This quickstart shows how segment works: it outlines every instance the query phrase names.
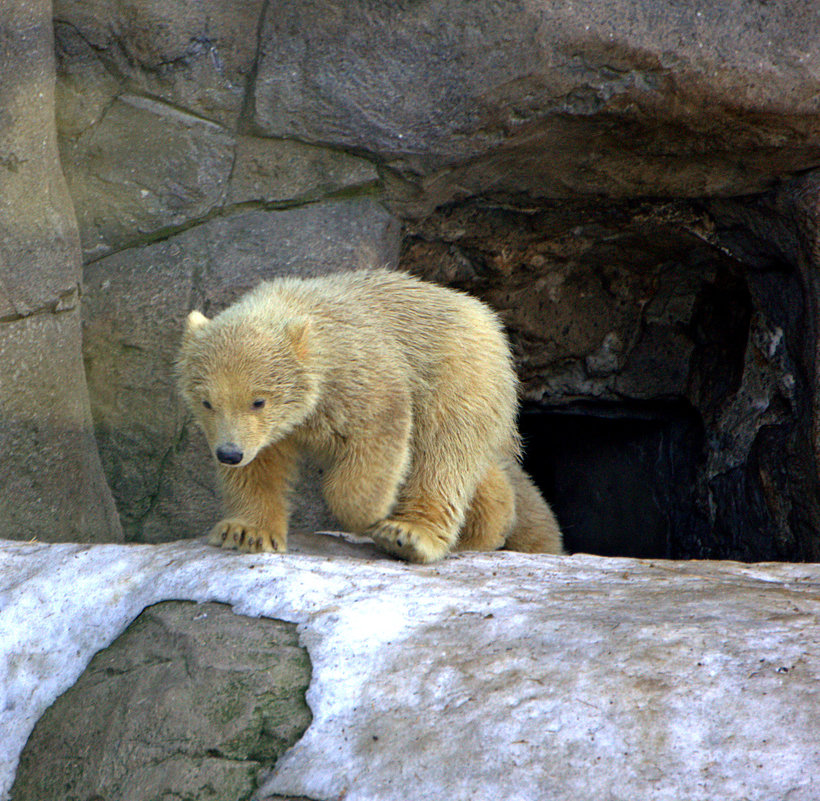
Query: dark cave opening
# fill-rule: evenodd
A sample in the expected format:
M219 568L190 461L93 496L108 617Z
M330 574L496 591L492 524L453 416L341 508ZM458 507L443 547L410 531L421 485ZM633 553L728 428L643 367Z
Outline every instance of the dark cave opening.
M587 406L569 411L524 411L519 421L525 448L524 465L551 504L562 527L567 551L644 558L690 558L704 555L686 547L687 534L704 529L706 524L696 493L697 465L703 451L704 433L698 415L680 403L638 410L632 414Z
M519 421L525 451L523 465L542 491L560 522L567 552L642 558L691 559L729 559L748 562L773 561L816 561L816 529L813 524L816 496L811 492L813 477L804 474L809 456L798 451L809 449L799 425L767 425L758 431L745 462L711 475L709 468L713 458L714 434L706 430L698 411L682 402L641 406L584 405L568 409L524 408Z

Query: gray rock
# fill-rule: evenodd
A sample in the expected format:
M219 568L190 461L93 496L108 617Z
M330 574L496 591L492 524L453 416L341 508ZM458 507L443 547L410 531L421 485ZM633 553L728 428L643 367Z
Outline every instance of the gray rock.
M116 541L122 537L113 502L105 483L92 434L88 396L80 354L80 320L77 306L80 274L79 240L70 199L59 166L53 108L54 66L50 2L9 2L0 9L0 104L4 120L0 128L0 451L4 456L0 472L0 537L53 540Z
M75 27L54 20L55 50L57 65L57 81L55 89L55 110L58 132L61 137L76 137L98 122L107 108L122 90L119 79L115 73L108 70L93 46L81 36Z
M163 241L117 253L88 265L85 272L84 316L84 354L96 432L105 471L118 504L127 540L156 541L203 534L219 517L219 501L214 482L214 471L204 438L190 421L177 396L172 367L187 314L194 307L212 316L262 280L288 274L312 275L371 266L395 266L398 256L398 226L393 217L371 200L355 200L311 205L287 211L246 211L212 220ZM329 522L315 489L316 480L307 480L314 491L299 503L294 515L295 527L326 527Z
M94 798L140 801L163 798L192 798L201 801L249 798L258 785L261 771L274 763L302 734L312 719L303 697L311 676L307 653L299 647L294 625L263 618L256 619L233 614L228 606L217 604L197 604L168 601L146 609L116 641L95 656L79 680L46 711L24 749L11 795L12 801L64 801Z
M31 315L12 322L0 323L0 367L3 377L0 387L0 451L7 455L0 470L0 537L16 539L39 539L47 541L120 541L122 534L115 507L103 474L93 434L89 403L80 350L80 312L76 307L65 311Z
M726 195L761 191L784 174L815 166L820 158L820 144L816 132L820 103L820 56L814 44L820 34L820 9L805 0L770 5L742 0L691 5L638 0L597 0L582 7L569 1L542 5L510 0L499 2L378 5L362 0L338 6L325 0L287 1L266 7L253 98L254 122L267 134L351 148L376 155L396 171L395 197L409 213L422 213L451 198L501 191L524 192L537 197Z
M97 110L93 94L69 90L63 80L58 109L65 126L60 139L61 158L76 211L85 258L89 260L184 229L233 204L303 203L346 190L367 188L378 180L375 168L365 160L336 151L291 142L234 135L218 125L164 103L134 95L121 94ZM72 115L92 118L87 128L71 136ZM85 104L80 110L66 110L70 96Z
M99 257L111 251L154 238L163 232L182 227L194 220L201 219L223 204L234 157L234 137L217 125L153 100L123 94L108 106L97 123L75 139L62 139L61 155L77 215L86 259Z
M0 63L0 103L4 117L0 132L0 314L0 320L11 320L42 311L53 311L58 304L68 308L75 305L80 273L77 246L77 230L71 214L71 201L59 168L54 121L54 70L53 43L47 3L37 2L30 5L17 1L4 5L0 19L0 35L5 55Z
M61 61L61 72L74 85L74 93L79 96L99 69L90 63L95 60L110 74L115 75L126 91L152 96L211 120L235 127L244 102L246 86L256 56L256 36L263 0L252 0L238 4L225 0L203 3L180 0L143 2L136 0L54 0L54 16Z
M232 4L102 2L85 0L54 4L58 65L57 112L61 157L77 213L86 260L159 237L202 221L226 204L303 202L376 182L375 168L364 160L339 151L282 140L260 139L235 133L255 55L261 2L243 3L240 10Z
M372 163L343 152L307 145L293 141L265 139L247 136L237 137L235 161L228 196L228 203L258 202L273 203L309 201L344 190L376 184L378 175Z
M310 202L345 191L365 191L377 182L376 170L368 161L337 151L292 142L243 136L236 137L224 128L161 102L132 95L119 95L100 112L100 118L76 137L61 131L61 157L76 211L86 260L95 260L113 251L161 238L201 222L233 205L295 204Z

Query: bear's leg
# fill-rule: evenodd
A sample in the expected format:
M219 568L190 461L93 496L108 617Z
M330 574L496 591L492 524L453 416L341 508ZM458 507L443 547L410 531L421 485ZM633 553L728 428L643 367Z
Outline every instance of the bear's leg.
M531 553L565 554L559 526L554 514L539 490L521 466L516 463L508 467L508 474L515 493L516 521L506 540L504 547L509 550Z
M406 476L410 461L410 436L412 425L409 396L403 386L388 386L378 403L371 406L368 419L357 426L349 426L357 432L347 437L344 444L334 456L323 478L323 493L330 509L345 529L357 533L363 533L378 521L387 516L395 504L399 489Z
M385 551L408 561L420 563L427 563L439 560L452 550L457 537L457 527L453 526L451 521L457 519L456 509L428 500L419 502L418 506L411 504L403 504L393 512L389 518L381 521L367 531L377 545Z
M382 447L378 448L371 442L368 447L351 447L326 471L323 483L323 494L331 511L346 530L356 533L363 533L376 522L384 518L395 504L398 488L405 472L408 459L407 449Z
M477 398L479 392L487 383L483 374L471 383L463 376L459 377L459 364L453 362L448 374L459 393L441 391L433 396L429 405L418 410L413 433L411 469L391 513L367 532L381 548L408 561L426 563L442 558L455 547L470 504L480 480L487 472L492 451L498 449L490 444L504 442L506 425L504 413L490 414L492 398Z
M286 440L266 447L246 466L240 468L218 467L229 516L214 526L208 537L209 544L225 548L234 548L246 552L286 552L290 488L296 475L297 453L294 444Z
M507 473L498 463L492 463L478 485L468 508L463 527L456 545L456 550L492 551L502 548L515 521L516 508L514 491Z
M425 470L413 469L401 490L397 503L387 518L379 522L367 532L381 548L394 555L412 562L427 563L440 559L453 549L465 518L466 507L475 490L475 484L458 472L447 473L440 465L434 453L428 451L423 460Z

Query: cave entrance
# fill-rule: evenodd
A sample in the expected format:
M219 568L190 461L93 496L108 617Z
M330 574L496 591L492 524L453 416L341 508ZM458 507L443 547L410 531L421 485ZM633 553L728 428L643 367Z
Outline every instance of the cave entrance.
M521 198L486 198L448 205L407 229L400 260L402 269L476 295L497 311L508 332L525 405L520 423L526 446L526 466L554 507L570 551L638 557L797 561L820 559L820 496L815 393L818 344L816 302L807 290L791 229L783 228L771 197L719 202L594 200L523 202Z
M596 405L558 409L524 408L519 421L525 448L524 465L553 508L561 526L567 552L642 558L694 559L728 559L749 562L776 561L818 561L817 527L814 522L817 498L813 474L806 474L805 465L810 463L810 443L799 420L761 426L749 447L745 461L734 465L721 464L719 439L725 435L706 426L698 410L681 402L641 407Z

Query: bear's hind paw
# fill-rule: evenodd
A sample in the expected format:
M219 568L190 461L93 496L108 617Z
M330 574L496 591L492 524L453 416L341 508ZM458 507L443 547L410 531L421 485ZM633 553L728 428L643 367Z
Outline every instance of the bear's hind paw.
M241 518L232 518L220 521L210 532L207 539L208 544L218 547L229 549L235 549L247 553L272 552L286 552L286 544L284 538L278 537L266 530L258 528L249 524Z
M439 560L451 550L452 544L444 537L422 525L404 520L385 519L371 527L367 533L381 549L402 559L418 563L427 563Z

